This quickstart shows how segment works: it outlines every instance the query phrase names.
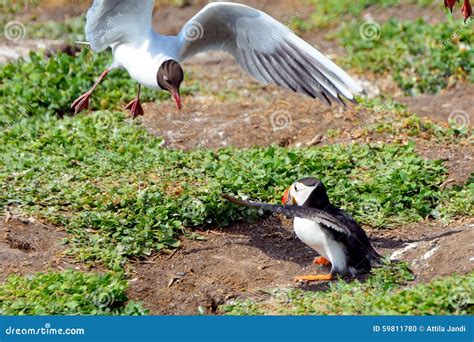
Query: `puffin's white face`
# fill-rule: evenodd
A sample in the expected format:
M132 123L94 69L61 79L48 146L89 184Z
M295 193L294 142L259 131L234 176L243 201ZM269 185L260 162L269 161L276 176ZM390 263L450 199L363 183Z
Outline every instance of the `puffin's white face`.
M300 206L304 204L311 194L314 189L315 189L317 185L312 186L308 186L304 184L299 182L294 182L291 186L288 193L288 199L287 204L299 205Z

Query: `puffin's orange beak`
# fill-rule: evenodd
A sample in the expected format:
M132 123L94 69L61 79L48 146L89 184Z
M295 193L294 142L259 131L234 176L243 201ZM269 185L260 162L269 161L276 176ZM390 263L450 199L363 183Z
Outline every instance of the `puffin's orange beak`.
M282 199L282 203L286 205L288 201L289 197L289 192L290 188L286 189L283 195Z

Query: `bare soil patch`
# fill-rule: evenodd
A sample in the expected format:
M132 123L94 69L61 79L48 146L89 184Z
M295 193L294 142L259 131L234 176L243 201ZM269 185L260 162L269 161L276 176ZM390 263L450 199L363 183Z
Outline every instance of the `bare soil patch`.
M413 97L402 97L397 99L398 101L407 105L411 112L415 113L422 117L427 117L435 121L448 123L448 118L454 119L457 115L461 121L463 115L468 126L472 128L474 121L474 84L470 83L462 83L453 88L442 91L438 94L430 94Z
M33 218L12 218L0 217L0 283L4 282L8 275L12 273L26 275L42 271L59 270L74 266L62 255L66 246L61 245L61 240L68 235L61 229L45 223Z
M184 109L179 112L171 101L159 104L151 103L144 106L146 114L143 118L143 123L150 132L165 138L167 146L190 149L198 147L213 148L232 145L237 147L262 146L274 143L286 145L298 141L301 135L311 140L317 135L324 135L327 130L344 126L349 129L351 120L357 120L355 109L351 106L345 111L279 88L275 86L262 86L247 75L236 66L231 57L218 53L212 53L199 57L189 64L187 69L192 73L193 79L198 80L203 89L203 95L183 97Z
M464 218L456 221L447 226L438 221L428 221L406 225L389 230L373 232L372 240L375 246L380 245L397 260L408 261L412 270L417 277L415 282L425 282L437 277L470 272L474 271L474 247L472 243L474 236L474 218Z

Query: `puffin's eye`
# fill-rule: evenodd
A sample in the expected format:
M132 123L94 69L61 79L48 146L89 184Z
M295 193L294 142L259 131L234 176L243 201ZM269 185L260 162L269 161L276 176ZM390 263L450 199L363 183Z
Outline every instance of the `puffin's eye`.
M296 184L294 187L295 191L295 192L299 192L301 189L298 188Z

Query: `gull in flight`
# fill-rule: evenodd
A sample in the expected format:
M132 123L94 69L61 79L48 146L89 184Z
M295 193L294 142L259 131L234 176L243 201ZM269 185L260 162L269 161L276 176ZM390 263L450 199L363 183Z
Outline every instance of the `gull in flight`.
M144 114L139 98L141 86L157 90L168 91L174 99L178 108L182 107L180 92L180 86L184 78L181 62L199 53L212 50L224 51L232 55L241 68L263 84L274 84L295 92L319 99L328 104L333 102L344 105L344 99L355 102L354 96L363 93L363 89L343 70L317 50L296 35L287 27L262 11L241 4L226 2L216 2L208 4L185 24L177 36L167 36L157 33L152 27L152 16L155 0L95 0L87 13L86 38L94 52L100 52L110 47L113 54L113 62L100 76L91 89L74 101L72 108L76 114L88 107L90 96L94 90L112 69L125 68L130 76L139 83L137 97L124 108L131 110L133 118Z

